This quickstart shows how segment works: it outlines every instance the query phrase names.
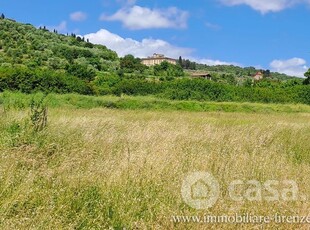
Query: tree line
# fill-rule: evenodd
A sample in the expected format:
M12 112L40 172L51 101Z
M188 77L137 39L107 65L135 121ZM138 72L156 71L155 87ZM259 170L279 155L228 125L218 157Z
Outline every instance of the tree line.
M168 81L157 81L144 78L134 77L130 75L119 76L117 73L102 73L91 80L87 79L83 76L78 76L61 71L54 71L46 69L32 69L21 67L13 68L0 67L0 92L7 90L18 91L26 93L31 93L41 91L45 92L66 93L76 93L90 95L115 95L119 96L123 94L130 95L152 95L163 98L174 100L225 101L273 103L301 103L310 104L310 85L294 84L283 84L267 86L265 85L258 85L249 87L229 85L201 79L179 78L174 78Z

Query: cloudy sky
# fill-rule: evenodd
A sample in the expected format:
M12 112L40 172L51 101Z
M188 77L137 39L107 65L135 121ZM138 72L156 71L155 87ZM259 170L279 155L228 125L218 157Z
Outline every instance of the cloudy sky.
M132 54L139 57L145 57L157 53L162 53L170 57L176 58L180 56L211 65L220 64L233 64L243 66L252 66L290 74L300 76L310 67L310 31L308 27L310 20L310 0L196 0L192 1L186 0L93 0L89 1L75 0L29 0L25 1L17 0L0 0L0 13L4 13L8 17L16 19L17 21L30 23L36 26L46 25L49 29L55 29L63 33L75 33L89 38L92 42L102 44L118 52L119 55Z

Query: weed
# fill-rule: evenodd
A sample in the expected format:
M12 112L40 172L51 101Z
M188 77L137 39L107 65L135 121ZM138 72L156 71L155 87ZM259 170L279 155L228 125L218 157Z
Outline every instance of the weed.
M31 99L30 108L31 109L30 114L30 119L34 128L35 131L42 131L47 125L48 110L47 105L45 102L45 99L47 95L43 95L42 97L36 100L34 97Z

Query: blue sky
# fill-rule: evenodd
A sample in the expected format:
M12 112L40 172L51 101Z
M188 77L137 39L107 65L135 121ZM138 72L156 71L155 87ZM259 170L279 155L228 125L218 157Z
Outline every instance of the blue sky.
M56 0L52 1L42 0L0 0L0 12L20 22L30 23L36 26L45 25L51 29L55 29L63 33L75 33L89 38L91 42L103 44L116 51L121 56L130 53L136 56L143 57L151 55L155 52L164 54L170 57L176 58L180 56L211 65L218 64L234 64L242 66L253 66L298 76L302 76L310 65L310 31L307 25L310 21L310 0L197 0L193 1L171 0L157 0L153 1L139 0L93 0L89 1L75 0Z

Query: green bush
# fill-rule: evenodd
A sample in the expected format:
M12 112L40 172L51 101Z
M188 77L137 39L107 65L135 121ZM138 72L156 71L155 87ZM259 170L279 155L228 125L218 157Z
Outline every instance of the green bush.
M63 72L57 71L53 71L45 69L31 69L24 67L8 68L4 67L0 67L0 92L7 90L20 91L26 93L38 92L39 91L46 92L67 93L74 92L84 94L92 94L93 92L92 88L84 81L75 76L69 75Z

